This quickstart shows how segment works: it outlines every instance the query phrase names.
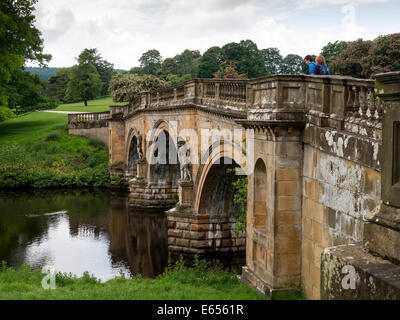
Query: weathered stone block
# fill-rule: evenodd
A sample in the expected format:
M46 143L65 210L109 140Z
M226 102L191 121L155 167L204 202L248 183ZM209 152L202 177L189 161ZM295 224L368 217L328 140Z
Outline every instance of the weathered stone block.
M366 248L372 251L377 253L383 257L388 257L395 260L400 261L400 232L389 228L384 227L375 223L364 223L364 244Z
M400 300L400 266L393 264L388 261L370 254L360 246L352 245L345 245L326 249L323 253L321 260L321 298L331 300Z

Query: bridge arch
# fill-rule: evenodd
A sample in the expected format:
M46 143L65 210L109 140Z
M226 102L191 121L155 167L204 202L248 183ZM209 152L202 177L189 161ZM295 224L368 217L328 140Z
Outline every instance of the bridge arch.
M201 200L207 177L209 177L210 171L212 168L222 163L223 165L228 166L231 164L235 167L240 168L246 176L248 174L248 167L246 163L246 154L243 148L233 143L225 143L222 141L215 143L208 148L202 156L202 159L206 159L202 165L200 165L196 179L195 184L197 187L196 193L195 206L196 212L199 212ZM220 159L229 159L231 160L227 163L228 162Z

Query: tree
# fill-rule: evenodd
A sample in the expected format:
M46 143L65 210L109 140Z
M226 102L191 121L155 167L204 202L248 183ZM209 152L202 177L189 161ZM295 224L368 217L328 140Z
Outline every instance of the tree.
M347 47L338 55L332 58L330 64L330 68L332 73L360 78L369 77L363 67L362 62L363 58L367 57L373 44L373 41L365 41L361 39L357 40L349 43Z
M161 66L161 76L165 79L167 79L168 75L177 75L178 73L178 65L175 59L173 58L168 58L164 60Z
M374 76L379 73L391 72L396 71L400 71L400 33L397 33L379 37L374 40L370 49L369 50L368 55L364 56L362 60L362 65L363 69L362 74L364 77L369 78Z
M47 87L45 94L50 97L54 97L61 101L64 101L69 80L69 76L68 72L63 74L54 76L49 79Z
M70 78L66 92L66 100L70 101L83 100L86 107L87 105L87 101L95 98L100 95L101 89L103 84L101 80L98 72L96 68L93 63L94 61L93 57L85 50L79 55L77 60L79 64L74 66L71 71Z
M278 48L270 48L261 50L263 56L265 65L268 73L271 74L279 74L280 72L280 68L283 62L283 57L282 57Z
M239 73L236 66L233 62L228 60L229 61L223 61L220 65L220 69L216 72L214 74L214 78L221 79L247 79L247 74L239 74Z
M185 74L181 76L179 76L175 74L169 74L166 79L169 84L173 86L181 83L188 80L192 79L191 75L189 74Z
M0 105L6 106L8 98L7 90L5 88L6 83L12 79L12 75L14 71L22 67L26 61L37 61L42 67L51 59L51 55L43 54L43 42L40 31L34 25L35 20L34 11L34 6L38 0L2 0L0 3Z
M141 76L145 74L145 72L143 68L139 67L132 67L129 72L130 74L134 74L139 75Z
M169 86L167 82L152 75L147 75L141 76L130 74L118 74L113 76L110 82L109 90L113 97L113 101L118 102L132 102L141 95L139 94L146 92Z
M220 64L223 60L223 52L221 48L216 46L209 48L203 55L200 59L199 64L199 69L198 76L201 78L212 78L214 73L219 70Z
M159 51L154 49L148 51L143 54L139 60L140 64L140 67L143 68L144 74L158 75L157 74L157 73L161 67L162 59L162 58Z
M303 62L303 58L298 55L292 54L288 54L283 60L281 65L280 68L282 74L291 74L298 75L303 74L302 64Z
M181 76L185 74L190 74L192 78L198 77L199 60L201 56L199 51L197 50L190 50L186 49L180 54L175 56L175 59L177 63L178 67L178 75Z
M44 102L45 98L43 97L42 92L45 88L45 83L41 81L38 75L32 75L24 70L22 67L13 71L10 81L5 86L7 90L8 100L8 106L13 109L19 114L26 112L35 110L35 107L40 103Z
M107 95L108 91L109 83L114 73L114 65L103 59L97 49L96 47L91 49L84 49L80 56L80 62L87 63L92 63L96 68L99 74L101 80L103 84L100 94L103 95Z
M242 74L247 74L249 78L254 78L267 75L267 71L262 53L258 49L256 44L250 40L243 40L239 43L230 43L222 47L223 52L224 60L229 60L236 64L238 68L238 72Z
M341 52L347 48L348 44L348 42L344 41L335 41L334 43L330 43L330 42L325 46L322 49L321 56L322 54L325 58L328 65L329 65L332 60L335 56L338 56Z

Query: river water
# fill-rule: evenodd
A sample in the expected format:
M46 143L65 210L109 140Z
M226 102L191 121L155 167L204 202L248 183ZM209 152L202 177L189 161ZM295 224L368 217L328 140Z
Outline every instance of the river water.
M154 277L163 272L168 263L167 219L163 213L133 211L128 209L128 197L108 191L56 190L19 192L0 191L0 261L6 261L8 265L17 268L26 263L35 269L50 266L61 272L71 273L80 276L86 271L103 281L107 281L123 272L127 278L139 273L145 277Z

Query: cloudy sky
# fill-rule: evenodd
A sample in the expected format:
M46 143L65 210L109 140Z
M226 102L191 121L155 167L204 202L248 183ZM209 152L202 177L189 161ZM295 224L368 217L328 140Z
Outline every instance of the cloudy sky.
M84 0L39 0L36 13L37 18L36 25L41 30L44 40L45 52L53 55L50 67L72 66L75 62L75 58L85 48L97 48L105 59L114 64L116 68L127 69L138 65L141 54L150 49L158 49L163 58L172 57L186 49L205 51L212 46L221 46L230 42L238 42L243 39L251 39L261 48L278 47L283 55L294 53L303 56L307 54L318 54L325 44L338 40L373 39L379 35L400 32L400 0L291 0L287 1L277 0Z

